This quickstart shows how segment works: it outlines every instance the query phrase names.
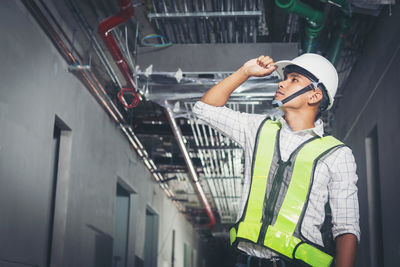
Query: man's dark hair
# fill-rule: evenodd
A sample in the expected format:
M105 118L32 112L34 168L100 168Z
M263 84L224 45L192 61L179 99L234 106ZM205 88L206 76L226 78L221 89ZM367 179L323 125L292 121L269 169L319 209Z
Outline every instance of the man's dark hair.
M322 94L322 99L319 106L317 115L316 116L315 120L319 119L324 112L327 108L329 104L329 98L325 88L321 88ZM321 87L323 87L322 85Z

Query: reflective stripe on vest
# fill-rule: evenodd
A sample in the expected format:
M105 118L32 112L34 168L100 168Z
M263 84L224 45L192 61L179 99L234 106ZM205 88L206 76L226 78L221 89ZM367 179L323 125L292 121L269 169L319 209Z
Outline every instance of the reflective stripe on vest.
M333 148L343 144L332 136L325 136L327 137L318 138L304 145L299 151L294 164L293 171L289 186L274 225L268 225L265 238L261 237L262 245L271 249L288 258L301 260L312 266L329 266L333 259L330 255L309 244L304 242L298 237L292 236L295 230L307 200L311 178L313 175L315 161L322 155ZM238 238L244 241L251 241L253 244L258 242L261 234L263 206L266 187L270 168L274 153L276 136L280 127L279 122L268 120L261 127L254 162L253 173L248 200L243 220L239 223L237 228L232 228L230 232L231 244Z

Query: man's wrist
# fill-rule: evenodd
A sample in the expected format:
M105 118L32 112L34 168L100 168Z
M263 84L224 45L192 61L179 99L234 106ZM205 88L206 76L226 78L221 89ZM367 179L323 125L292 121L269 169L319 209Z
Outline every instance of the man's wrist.
M236 71L236 72L238 76L245 81L249 78L250 78L250 75L248 74L246 69L243 66Z

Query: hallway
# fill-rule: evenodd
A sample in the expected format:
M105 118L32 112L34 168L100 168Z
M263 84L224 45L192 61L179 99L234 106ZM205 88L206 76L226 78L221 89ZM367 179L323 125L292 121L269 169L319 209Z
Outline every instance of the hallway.
M360 238L357 248L355 267L397 267L400 254L399 212L400 164L396 155L400 147L400 114L398 78L400 74L400 6L394 1L375 1L369 6L363 1L317 1L305 0L301 2L321 17L321 32L309 35L309 19L276 4L290 1L181 0L177 1L77 0L7 0L0 2L0 76L0 267L142 267L233 267L242 256L230 246L230 228L240 217L242 193L247 190L245 178L247 168L246 153L240 143L202 122L192 109L206 91L233 73L248 60L263 55L269 55L276 61L294 58L307 52L319 53L334 64L339 75L339 85L333 107L322 116L324 130L351 148L357 166ZM280 80L275 72L271 76L248 79L233 94L225 106L236 111L254 114L273 114L272 102Z

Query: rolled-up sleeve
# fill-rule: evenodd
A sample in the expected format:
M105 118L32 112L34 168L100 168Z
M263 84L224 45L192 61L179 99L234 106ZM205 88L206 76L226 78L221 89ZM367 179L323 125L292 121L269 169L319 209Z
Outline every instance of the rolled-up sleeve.
M246 130L250 126L248 125L249 121L254 121L255 118L262 118L266 115L244 113L237 111L232 110L226 107L220 107L209 105L203 102L199 101L194 105L192 110L193 114L199 119L232 139L241 146L244 147L246 139Z
M329 170L331 175L331 179L328 185L330 206L332 211L332 222L333 226L332 231L334 239L335 238L340 235L348 233L355 234L359 243L360 239L359 214L358 191L356 184L358 179L356 172L356 165L354 157L350 148L346 147L343 147L334 152L336 158L333 165L329 166Z

